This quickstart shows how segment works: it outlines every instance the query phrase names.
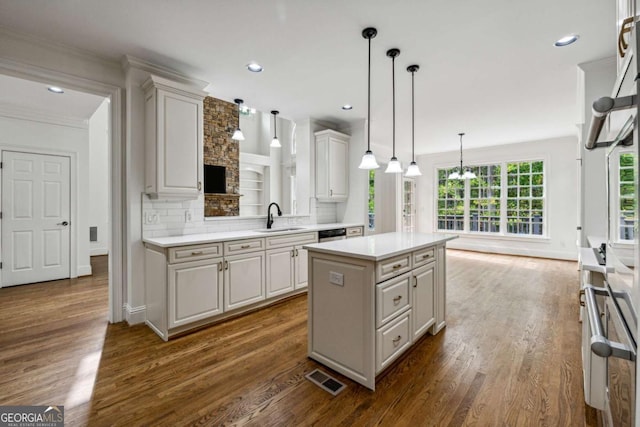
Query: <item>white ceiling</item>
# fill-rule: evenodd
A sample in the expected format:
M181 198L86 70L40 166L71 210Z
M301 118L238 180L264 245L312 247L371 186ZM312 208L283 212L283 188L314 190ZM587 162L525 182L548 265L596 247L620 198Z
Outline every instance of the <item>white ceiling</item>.
M104 98L97 96L64 88L64 93L60 94L53 93L48 90L49 85L0 74L0 106L9 107L16 106L32 112L48 114L66 118L88 120L104 100Z
M405 156L410 146L410 75L405 68L411 64L421 65L416 75L416 153L425 153L458 149L458 132L465 131L465 147L492 145L575 134L577 118L577 64L615 55L615 2L599 0L541 0L533 2L508 0L462 1L408 0L258 0L173 0L83 0L0 0L0 25L24 33L87 50L118 60L126 53L210 82L212 95L222 99L244 98L246 104L264 111L278 109L283 117L295 120L312 117L342 124L366 117L367 42L360 33L364 27L375 26L379 34L372 42L372 143L379 148L391 145L391 61L384 53L394 46L402 51L396 62L397 151ZM554 48L553 41L568 33L580 34L578 43L564 48ZM266 68L261 74L250 73L243 67L254 60ZM349 113L339 109L346 102L355 106Z

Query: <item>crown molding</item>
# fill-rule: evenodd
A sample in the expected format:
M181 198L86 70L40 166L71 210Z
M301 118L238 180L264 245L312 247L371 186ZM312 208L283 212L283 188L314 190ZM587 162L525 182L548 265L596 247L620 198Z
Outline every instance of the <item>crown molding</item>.
M145 71L153 75L158 76L202 90L204 90L209 84L209 82L187 76L177 71L170 68L148 62L148 61L129 55L124 55L121 62L122 69L127 73L131 68Z
M83 129L89 129L89 121L85 119L66 116L48 112L35 110L21 106L7 103L0 103L0 117L10 118L44 123L76 128Z

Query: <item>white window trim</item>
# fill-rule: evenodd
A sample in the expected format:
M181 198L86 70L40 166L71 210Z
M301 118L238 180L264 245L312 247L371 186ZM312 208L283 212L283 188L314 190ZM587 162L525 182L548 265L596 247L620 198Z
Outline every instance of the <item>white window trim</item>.
M500 165L501 169L501 190L500 201L501 205L500 216L500 232L475 232L470 231L470 216L469 207L470 203L469 192L469 179L465 180L464 192L465 196L464 201L464 219L463 230L448 230L438 228L438 191L439 181L438 170L454 168L460 166L456 163L450 163L434 165L434 202L433 228L436 233L455 234L470 237L493 239L497 238L506 240L547 241L551 239L548 232L548 224L549 220L548 213L548 196L547 183L549 179L547 171L550 160L544 156L536 156L534 157L521 159L517 160L483 161L468 163L464 166L474 167L496 165ZM507 163L513 163L534 162L537 161L543 161L543 226L542 235L507 233L507 198L508 193L507 176Z
M613 206L615 214L613 220L609 222L609 236L614 236L613 241L615 245L622 245L619 247L623 247L626 245L633 245L634 241L620 239L620 229L621 225L620 220L620 175L620 154L634 154L633 149L621 149L616 151L615 156L610 156L609 172L610 180L610 194L609 199L610 206ZM636 163L638 163L638 158L636 158ZM637 169L637 164L635 166Z

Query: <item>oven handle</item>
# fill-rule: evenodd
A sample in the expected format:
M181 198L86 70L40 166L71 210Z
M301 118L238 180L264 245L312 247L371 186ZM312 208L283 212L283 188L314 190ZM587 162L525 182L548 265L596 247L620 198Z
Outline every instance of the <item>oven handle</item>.
M635 360L635 355L630 348L621 343L610 341L605 336L600 315L600 310L597 303L596 295L608 296L607 288L595 287L591 285L584 285L585 299L589 322L592 333L590 342L592 352L597 355L603 357L607 357L611 356L633 361Z

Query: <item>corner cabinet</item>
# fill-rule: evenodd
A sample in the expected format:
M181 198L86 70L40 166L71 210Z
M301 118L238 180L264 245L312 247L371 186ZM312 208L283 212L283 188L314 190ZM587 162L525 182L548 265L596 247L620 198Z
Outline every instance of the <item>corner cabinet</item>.
M332 130L324 130L315 133L316 154L315 159L316 181L316 198L322 202L342 202L347 200L348 196L348 190L349 156L348 154L349 136Z
M202 190L203 139L203 100L206 93L188 86L152 75L143 85L145 93L145 192L153 199L196 199Z

